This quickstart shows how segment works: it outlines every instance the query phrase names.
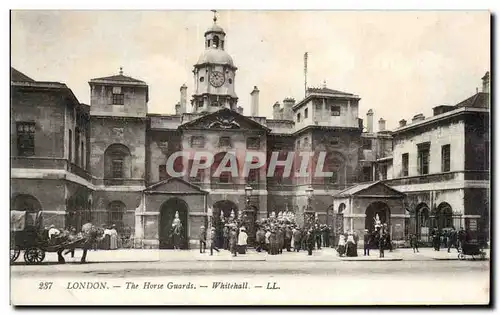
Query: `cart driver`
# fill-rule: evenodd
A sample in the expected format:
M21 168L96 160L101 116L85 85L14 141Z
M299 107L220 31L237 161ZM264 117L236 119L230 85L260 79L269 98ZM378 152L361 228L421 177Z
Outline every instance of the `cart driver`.
M55 236L58 236L60 233L60 231L54 227L56 226L54 225L52 225L49 227L48 234L49 239L52 239L54 235Z

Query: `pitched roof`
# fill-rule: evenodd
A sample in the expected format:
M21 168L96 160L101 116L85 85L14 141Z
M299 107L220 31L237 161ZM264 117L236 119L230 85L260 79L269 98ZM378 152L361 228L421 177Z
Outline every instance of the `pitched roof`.
M306 90L310 93L314 93L331 94L337 94L348 95L352 96L353 94L332 89L324 87L320 88L309 88Z
M29 77L12 67L11 68L11 81L20 82L34 82L36 81Z
M378 185L382 185L384 186L398 195L404 195L403 193L387 185L381 181L374 181L376 182L371 182L359 184L350 187L342 191L335 195L333 196L336 198L353 196L371 187Z
M105 77L91 79L91 81L116 81L121 82L136 83L140 83L145 84L145 82L137 79L119 74L120 75L116 75Z
M489 93L480 92L464 100L456 105L457 108L464 107L489 108L488 107L488 105Z

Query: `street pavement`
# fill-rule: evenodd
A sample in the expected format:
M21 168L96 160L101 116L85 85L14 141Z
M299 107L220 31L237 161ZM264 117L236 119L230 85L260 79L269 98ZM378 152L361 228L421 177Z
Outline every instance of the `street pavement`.
M204 254L200 254L199 249L185 250L132 249L103 250L89 251L87 257L87 262L138 262L171 261L187 262L196 261L278 261L280 262L291 261L377 261L381 260L398 261L458 260L458 254L456 249L448 253L446 249L436 251L431 248L421 248L418 253L414 253L412 249L402 248L392 251L385 251L384 258L380 258L378 250L371 250L369 256L363 256L363 250L358 249L358 257L339 257L335 249L331 248L321 248L323 249L313 251L312 256L308 256L306 251L294 252L288 252L284 251L282 255L269 255L265 252L258 253L253 249L249 249L245 255L240 255L234 257L226 250L214 251L214 255L210 257L208 249ZM66 262L71 263L79 263L81 255L81 250L76 250L74 259L69 255L65 255ZM47 253L43 263L53 263L57 262L57 253ZM13 265L24 265L23 252ZM489 250L485 250L487 260L489 257ZM471 260L470 255L465 258Z
M171 250L121 250L89 252L87 265L79 263L81 252L77 250L73 259L67 257L68 264L57 264L57 256L47 252L46 262L40 265L25 265L22 261L11 266L11 291L13 303L17 305L27 304L105 305L193 305L198 304L235 305L294 305L311 304L326 305L443 304L487 304L489 300L490 260L458 260L456 250L449 253L425 248L414 254L412 250L402 249L386 252L384 260L379 259L376 250L368 258L361 255L352 260L338 257L334 249L328 248L315 251L311 257L305 252L286 252L273 256L251 250L245 255L231 256L230 252L224 250L211 256L207 253L201 255L198 250L177 251ZM217 282L232 283L248 283L248 290L222 290L213 286ZM90 283L105 283L108 290L69 289L76 284ZM193 286L194 290L182 290L168 289L169 284L185 284ZM162 286L160 290L145 289L146 283ZM50 283L53 287L49 290L40 290L41 283ZM127 288L132 284L137 285L136 289Z

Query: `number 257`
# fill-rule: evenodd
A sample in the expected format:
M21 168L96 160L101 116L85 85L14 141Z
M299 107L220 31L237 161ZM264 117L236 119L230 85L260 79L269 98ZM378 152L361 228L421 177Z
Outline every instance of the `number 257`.
M47 290L51 289L53 283L51 282L40 282L39 285L39 290Z

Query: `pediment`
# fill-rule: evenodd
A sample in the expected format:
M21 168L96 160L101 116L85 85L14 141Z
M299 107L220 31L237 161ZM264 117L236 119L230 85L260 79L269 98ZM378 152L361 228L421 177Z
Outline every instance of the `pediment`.
M192 121L186 123L180 126L181 129L202 129L225 130L260 130L267 131L271 130L255 121L236 112L229 109L222 109L218 111L201 117Z
M199 187L184 180L180 178L172 178L165 180L152 185L146 188L145 192L150 193L156 193L177 194L207 194L207 192L203 190Z
M335 196L336 198L353 196L358 197L362 197L399 198L404 198L405 194L383 183L383 182L378 181L373 183L359 184L342 191Z

